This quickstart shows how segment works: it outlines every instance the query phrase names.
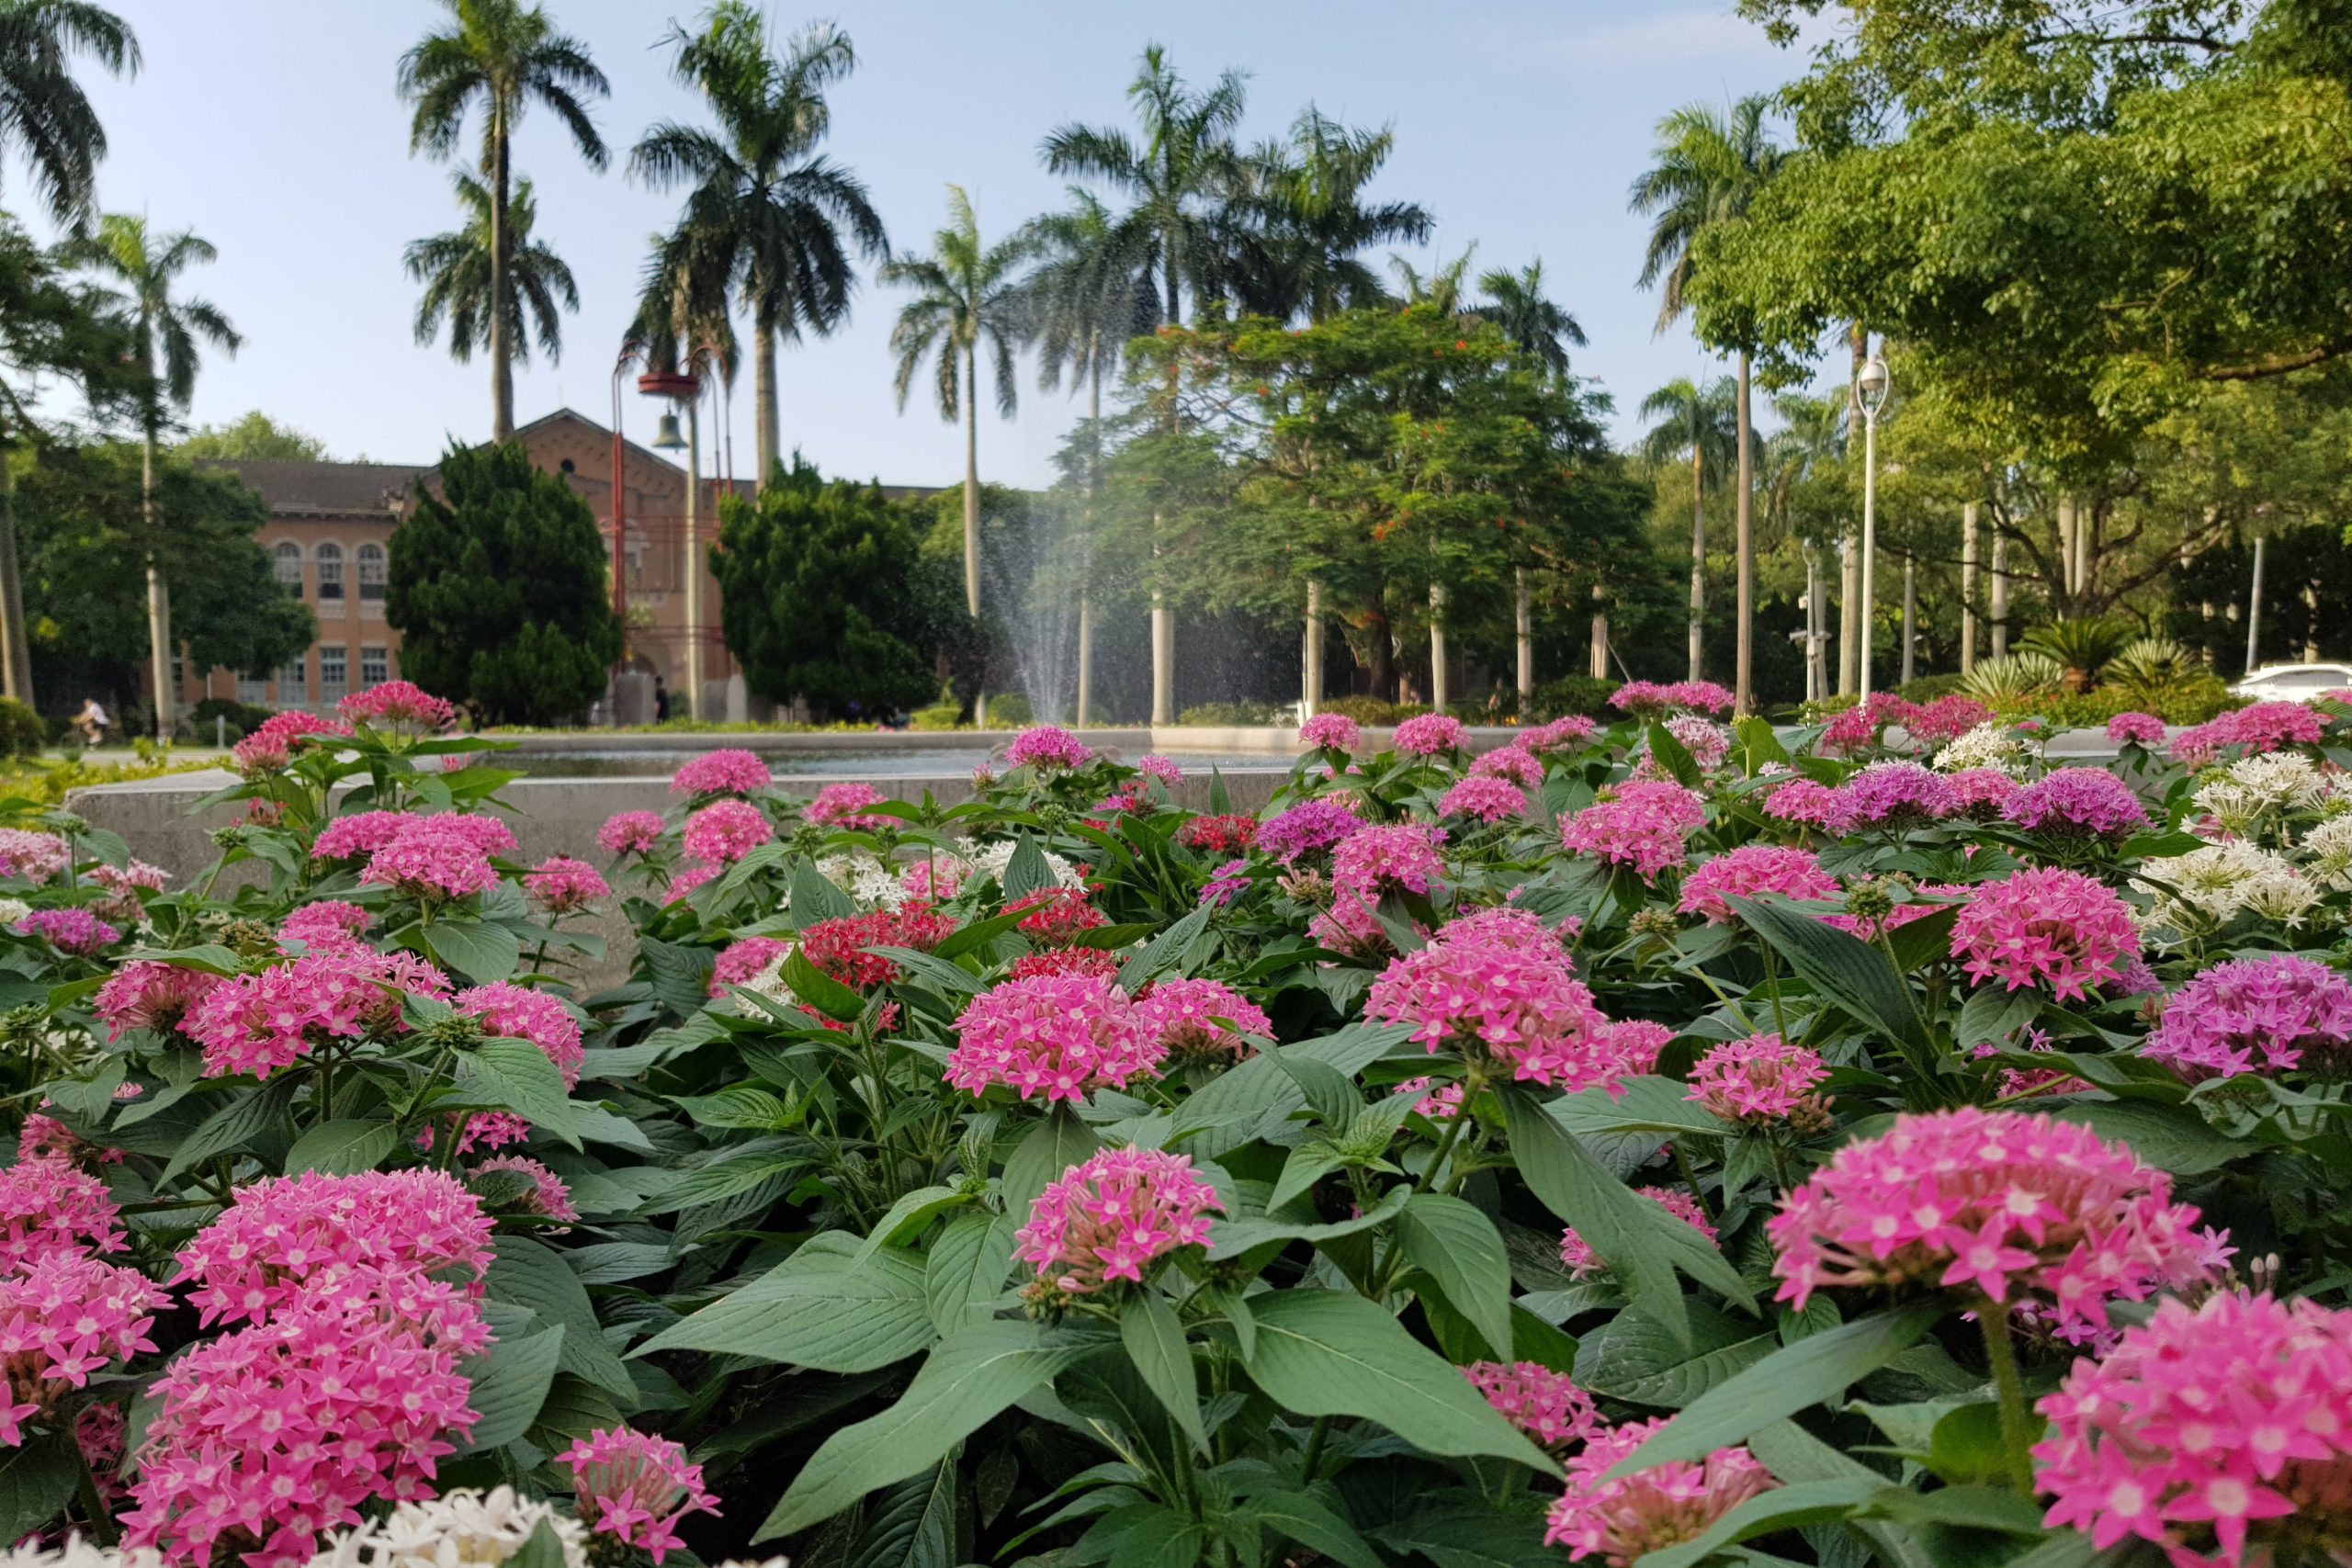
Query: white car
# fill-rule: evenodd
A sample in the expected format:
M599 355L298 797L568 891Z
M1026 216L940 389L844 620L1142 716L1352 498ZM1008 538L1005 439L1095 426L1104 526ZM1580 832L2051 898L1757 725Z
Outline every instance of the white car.
M2232 694L2262 700L2303 700L2352 688L2352 665L2332 662L2310 663L2298 662L2261 666L2230 685Z

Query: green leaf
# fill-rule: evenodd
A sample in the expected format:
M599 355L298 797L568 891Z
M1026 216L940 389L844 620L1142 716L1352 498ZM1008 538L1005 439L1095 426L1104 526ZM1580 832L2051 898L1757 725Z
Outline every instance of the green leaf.
M527 1307L543 1322L559 1325L566 1331L559 1368L591 1382L623 1401L634 1401L637 1387L624 1363L604 1338L602 1327L584 1284L556 1251L526 1235L511 1234L499 1236L485 1288L490 1298Z
M1686 788L1699 790L1703 788L1703 774L1687 748L1661 723L1653 721L1648 728L1647 745L1652 757Z
M1793 1485L1809 1482L1855 1480L1883 1487L1886 1478L1856 1460L1841 1452L1792 1422L1784 1420L1754 1432L1747 1447L1783 1484ZM1869 1541L1887 1568L1942 1568L1911 1533L1879 1523L1857 1519L1851 1527Z
M1372 1209L1340 1221L1287 1221L1269 1215L1247 1215L1213 1225L1207 1257L1213 1262L1237 1257L1270 1241L1305 1240L1318 1245L1353 1235L1388 1222L1400 1213L1412 1194L1408 1187L1393 1186Z
M560 1365L565 1331L560 1323L520 1337L500 1337L485 1357L469 1359L459 1369L472 1381L469 1404L479 1416L467 1451L492 1450L525 1436L538 1415ZM525 1324L534 1319L517 1314Z
M1817 991L1864 1023L1915 1051L1925 1053L1930 1045L1907 987L1883 952L1813 916L1776 901L1734 897L1730 906Z
M108 1055L88 1077L51 1080L40 1087L43 1097L71 1116L94 1125L102 1122L116 1104L114 1094L127 1077L127 1057Z
M959 1484L957 1468L952 1458L884 1490L865 1512L857 1540L842 1559L843 1568L953 1568L960 1561L956 1547Z
M1497 1456L1556 1476L1559 1468L1488 1405L1459 1371L1411 1337L1387 1313L1361 1296L1295 1287L1258 1296L1250 1303L1255 1322L1254 1347L1243 1359L1253 1382L1271 1398L1293 1412L1308 1416L1348 1416L1374 1420L1431 1454Z
M645 1202L637 1213L649 1218L728 1200L804 1168L811 1162L804 1149L785 1151L770 1149L749 1152L692 1170L674 1186L662 1190Z
M1601 1087L1565 1096L1552 1107L1552 1114L1580 1139L1634 1133L1671 1136L1686 1133L1720 1137L1731 1132L1727 1124L1690 1100L1689 1085L1656 1075L1621 1079L1617 1095Z
M157 1184L159 1189L168 1186L176 1176L215 1155L243 1151L259 1134L280 1124L293 1098L295 1077L282 1072L275 1080L251 1091L236 1091L236 1097L204 1119L183 1141L173 1155Z
M1489 1506L1472 1507L1444 1505L1375 1529L1373 1538L1400 1552L1414 1552L1427 1558L1439 1568L1560 1568L1559 1549L1544 1545L1544 1520L1541 1513L1515 1514Z
M795 861L789 886L790 913L795 929L803 930L824 919L849 917L856 913L854 902L805 856Z
M897 964L911 977L925 982L951 998L975 995L984 988L984 983L978 977L953 962L919 950L886 945L878 945L866 950Z
M1489 1359L1513 1360L1510 1268L1505 1246L1492 1221L1474 1205L1455 1197L1422 1191L1410 1197L1396 1223L1396 1235L1407 1259L1431 1277L1455 1312L1467 1320L1487 1343Z
M924 1294L928 1314L942 1336L951 1335L977 1321L988 1319L1003 1292L1011 1267L1015 1224L1012 1215L992 1215L976 1209L953 1215L930 1249L924 1265Z
M1378 1555L1374 1553L1351 1525L1311 1493L1285 1489L1259 1492L1233 1512L1240 1517L1349 1568L1386 1568Z
M455 970L481 985L501 981L514 975L522 957L519 938L504 926L461 917L442 919L428 927L417 927L413 934L431 957L444 968Z
M715 963L715 952L708 947L687 947L662 942L649 936L639 936L638 946L645 964L650 989L670 1012L687 1020L695 1019L708 999L708 988Z
M1506 1119L1518 1168L1539 1200L1573 1228L1628 1288L1631 1305L1666 1325L1682 1342L1689 1344L1689 1314L1675 1276L1678 1271L1753 1309L1753 1296L1738 1274L1697 1230L1633 1191L1603 1168L1548 1110L1523 1089L1510 1089L1503 1096Z
M1025 1217L1039 1196L1070 1167L1082 1162L1102 1146L1092 1131L1065 1104L1057 1104L1015 1149L1007 1162L1000 1186L1006 1213Z
M980 1324L937 1346L899 1399L873 1417L836 1431L815 1451L752 1539L762 1540L796 1532L834 1516L873 1489L906 1479L942 1461L957 1443L997 1414L1054 1378L1081 1353L1082 1346L1050 1342L1035 1324L1008 1321Z
M506 1559L505 1568L566 1568L567 1558L560 1537L557 1534L550 1517L542 1517L522 1545Z
M1650 1551L1638 1559L1642 1568L1693 1568L1730 1546L1774 1531L1842 1520L1874 1495L1871 1483L1851 1478L1802 1483L1762 1493L1729 1510L1702 1535L1680 1544Z
M1922 1493L1894 1486L1883 1486L1871 1496L1867 1511L1872 1517L1910 1527L1936 1525L1990 1530L2040 1540L2045 1533L2042 1506L2007 1487L1960 1485Z
M371 1170L393 1152L399 1136L390 1123L365 1119L342 1119L315 1125L295 1141L285 1161L285 1174L293 1175L312 1170L332 1175L348 1175Z
M495 1036L485 1039L473 1050L457 1053L461 1070L459 1092L468 1101L512 1111L538 1129L556 1136L576 1150L580 1147L576 1118L561 1072L539 1047L527 1040Z
M865 1006L864 998L856 991L818 970L797 944L786 953L781 965L781 977L799 1001L808 1004L833 1020L844 1021L857 1020Z
M1185 1099L1176 1113L1167 1139L1170 1147L1189 1139L1197 1141L1193 1151L1197 1157L1213 1156L1257 1137L1272 1135L1306 1104L1305 1094L1273 1059L1276 1055L1303 1055L1351 1077L1403 1042L1412 1031L1409 1023L1372 1027L1356 1024L1320 1038L1263 1051L1220 1075Z
M1317 1119L1337 1133L1343 1134L1351 1126L1357 1112L1363 1108L1363 1097L1350 1077L1329 1065L1302 1055L1275 1051L1270 1058L1295 1083Z
M853 1258L853 1265L876 1253L883 1247L905 1238L911 1241L933 1218L950 1209L966 1206L976 1201L976 1196L950 1186L927 1186L903 1194L876 1224Z
M1120 1312L1121 1340L1143 1382L1203 1457L1208 1454L1207 1434L1200 1413L1197 1379L1183 1328L1164 1298L1148 1289L1130 1292Z
M1216 906L1203 903L1159 932L1140 953L1125 962L1120 974L1120 984L1131 995L1139 990L1143 985L1178 962L1202 931L1205 929Z
M1040 848L1033 838L1024 835L1018 840L1001 881L1001 890L1007 902L1020 899L1052 886L1053 878Z
M2072 1101L2052 1106L2049 1112L2056 1119L2087 1125L2104 1138L2123 1141L2141 1160L2177 1177L2206 1175L2238 1157L2254 1152L2254 1146L2219 1133L2190 1109L2164 1106L2145 1100Z
M9 1541L17 1541L51 1524L74 1497L81 1475L80 1462L66 1447L67 1438L37 1438L0 1459L0 1528Z
M1990 1401L1963 1404L1944 1413L1933 1425L1928 1445L1928 1467L1948 1484L2000 1483L2007 1479L2007 1454L2001 1428L1999 1405Z
M1949 1304L1939 1299L1908 1304L1817 1333L1773 1351L1754 1365L1707 1390L1611 1471L1620 1476L1677 1460L1701 1459L1719 1448L1737 1444L1758 1429L1810 1406L1839 1398L1844 1389L1881 1367L1928 1332L1947 1312Z
M124 954L119 962L124 966L135 962L151 961L198 970L226 977L242 973L242 963L234 951L221 944L199 944L182 948L164 950L135 949Z
M2032 1021L2041 1009L2041 998L2033 989L2011 989L1984 985L1971 991L1962 1006L1956 1029L1955 1044L1962 1051L1985 1043L2005 1046L2017 1032Z
M1687 1343L1650 1315L1624 1311L1581 1338L1574 1369L1577 1382L1593 1392L1637 1404L1671 1408L1686 1406L1710 1389L1772 1354L1779 1345L1776 1334L1759 1325L1750 1325L1695 1302L1690 1304L1690 1335Z
M878 1369L920 1352L936 1340L922 1263L908 1253L888 1247L853 1266L849 1252L858 1241L839 1232L814 1237L778 1267L663 1331L631 1353L634 1357L673 1348L721 1352L838 1373L854 1373Z
M735 1083L707 1096L673 1096L672 1101L699 1126L729 1130L776 1131L785 1129L796 1120L783 1101L771 1091L750 1085Z

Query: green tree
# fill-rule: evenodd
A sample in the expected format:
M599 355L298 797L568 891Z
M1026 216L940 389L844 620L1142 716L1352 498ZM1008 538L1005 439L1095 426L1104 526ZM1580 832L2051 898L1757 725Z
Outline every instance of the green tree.
M171 447L174 456L188 460L331 461L324 440L275 420L260 410L253 410L228 423L198 425Z
M1287 137L1256 148L1242 163L1238 197L1227 215L1222 248L1231 256L1231 292L1238 303L1254 313L1323 321L1341 309L1386 303L1389 295L1361 254L1381 243L1423 243L1434 225L1430 212L1416 202L1367 202L1364 192L1394 152L1394 130L1350 128L1331 119L1312 105L1295 122Z
M487 182L489 299L508 299L518 237L513 211L512 139L526 109L536 102L562 121L585 163L601 171L609 156L588 110L588 100L608 96L610 86L580 41L556 30L542 7L514 0L443 0L450 25L421 40L401 59L397 80L400 96L413 106L411 150L446 158L457 147L469 111L479 105L482 116L480 171ZM492 441L508 441L514 431L513 365L519 350L511 319L503 310L488 312L487 339L493 379Z
M1697 245L1704 233L1743 221L1757 195L1774 177L1783 155L1763 129L1770 101L1752 95L1720 114L1708 105L1690 105L1666 117L1657 127L1656 165L1635 178L1629 198L1633 209L1654 218L1639 284L1660 289L1659 333L1684 314ZM1754 598L1752 344L1746 339L1711 339L1702 333L1701 341L1736 351L1736 631L1735 694L1740 714L1752 708ZM1691 679L1700 678L1703 577L1694 575ZM1703 573L1702 539L1694 536L1695 573Z
M689 188L679 223L657 251L654 269L673 281L655 285L657 326L672 319L670 301L681 288L704 303L731 292L752 319L757 482L765 486L781 457L776 350L778 341L829 334L846 321L856 280L851 252L871 260L888 256L887 233L863 184L852 172L816 153L831 125L826 90L855 68L849 35L830 25L815 25L795 38L781 57L769 51L763 17L742 0L719 0L706 12L699 33L673 25L673 75L701 95L717 126L707 129L665 120L650 128L631 152L630 173L655 189Z
M151 235L145 218L113 214L104 216L96 233L67 242L60 254L117 287L96 297L130 324L135 354L149 380L139 411L142 440L145 503L151 539L156 534L155 492L157 459L166 406L185 412L192 398L201 341L232 356L243 340L218 307L199 298L174 299L174 287L189 265L216 260L216 248L191 231ZM159 741L168 741L175 729L175 694L172 678L173 627L169 581L153 552L145 564L154 731Z
M69 65L74 53L89 54L112 76L135 76L142 61L133 30L112 12L85 0L0 0L0 145L24 157L41 207L62 224L86 219L94 210L96 169L107 149L103 127Z
M463 228L412 242L403 256L409 278L424 286L415 314L414 335L420 345L433 343L447 321L452 357L466 364L477 349L492 350L493 206L489 190L468 174L457 172L452 181L467 220ZM498 310L505 319L501 340L514 359L527 364L532 329L549 364L560 358L561 313L579 310L579 295L571 269L547 243L531 240L537 212L531 180L517 179L507 210L509 249L506 291Z
M1574 315L1548 297L1540 257L1521 271L1494 268L1480 276L1479 287L1487 299L1476 307L1477 314L1494 322L1515 345L1539 361L1555 375L1566 377L1569 369L1569 346L1585 347L1589 339Z
M962 418L966 437L964 581L967 613L978 617L981 604L977 440L980 350L984 343L989 354L997 408L1008 419L1017 408L1014 355L1020 314L1016 271L1030 251L1030 240L1023 233L988 246L982 240L971 203L961 186L949 185L949 225L935 232L930 255L898 257L882 265L881 278L916 291L901 310L889 340L898 359L893 389L901 411L925 358L934 359L934 383L940 416L948 423Z
M1738 385L1733 378L1724 377L1702 383L1680 378L1651 392L1640 406L1640 416L1650 423L1637 447L1644 459L1659 465L1688 460L1691 470L1692 523L1688 660L1690 680L1703 678L1706 558L1705 499L1708 487L1727 468L1746 472L1741 438L1746 427L1740 412Z
M917 576L922 541L905 512L887 502L876 483L830 482L796 453L790 469L780 468L752 502L733 494L721 497L719 537L709 562L722 592L724 635L752 689L775 703L803 699L829 718L858 708L870 717L920 705L934 692L934 679L919 646L924 627L908 584Z
M401 634L404 673L430 691L469 706L478 723L543 724L580 713L597 698L622 648L622 631L610 603L604 544L592 511L558 475L538 471L517 445L494 443L472 447L453 445L437 470L438 486L421 489L415 512L391 536L385 617Z

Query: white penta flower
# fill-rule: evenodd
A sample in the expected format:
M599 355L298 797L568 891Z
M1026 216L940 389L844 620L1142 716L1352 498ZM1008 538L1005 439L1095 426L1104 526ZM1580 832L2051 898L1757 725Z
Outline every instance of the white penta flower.
M787 946L779 952L753 976L741 985L740 990L755 993L788 1011L798 1005L798 998L783 977L784 964L795 948ZM774 1015L749 996L736 995L730 998L733 1010L741 1017L771 1021Z
M2352 891L2352 813L2342 813L2328 818L2313 826L2302 838L2301 848L2309 858L2303 871L2318 886L2335 891Z
M24 900L14 897L0 897L0 926L14 926L31 914L31 907Z
M2224 806L2242 814L2250 808L2256 816L2318 809L2331 793L2328 780L2312 761L2298 753L2276 752L2246 757L2230 765L2222 780L2209 781L2197 791L2197 803L2228 825L2220 809L2205 805L2209 794Z
M967 858L976 873L993 877L1001 884L1004 874L1018 848L1013 840L996 840L977 846L969 852ZM1056 886L1064 888L1079 888L1082 880L1071 863L1051 851L1044 851L1043 856L1046 868Z
M2026 741L2000 724L1988 722L1974 727L1945 744L1935 755L1932 765L1939 771L1954 773L1981 769L1993 769L2016 776L2024 771L2030 753Z
M585 1568L586 1531L579 1522L541 1501L519 1497L509 1486L488 1492L458 1490L432 1498L402 1502L383 1521L337 1535L313 1561L310 1568L495 1568L514 1555L543 1523L556 1535L568 1568Z
M2218 928L2245 911L2253 910L2268 918L2294 924L2318 896L2318 890L2283 857L2240 840L2231 840L2148 863L2137 886L2155 896L2148 924L2188 936Z
M76 1535L69 1537L62 1546L52 1548L39 1545L39 1537L30 1537L0 1553L0 1568L168 1568L168 1559L153 1549L126 1549L100 1547Z

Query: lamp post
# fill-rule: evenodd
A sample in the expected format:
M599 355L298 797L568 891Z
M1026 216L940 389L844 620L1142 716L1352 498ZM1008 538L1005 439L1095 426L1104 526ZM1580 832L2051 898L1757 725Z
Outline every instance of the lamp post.
M662 451L688 453L684 525L683 581L685 592L687 661L684 693L687 715L700 717L702 658L699 638L699 576L694 558L696 504L698 445L690 434L681 434L678 410L684 409L690 433L695 428L695 411L699 400L700 381L691 370L652 371L638 378L639 392L670 400L672 408L662 415L651 446Z
M1875 433L1878 417L1886 401L1892 380L1884 362L1873 355L1863 367L1857 377L1857 394L1865 422L1865 468L1859 627L1857 652L1858 695L1866 700L1871 694L1871 658L1875 600Z

